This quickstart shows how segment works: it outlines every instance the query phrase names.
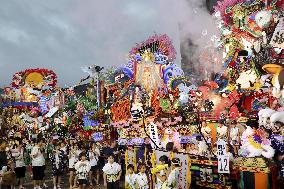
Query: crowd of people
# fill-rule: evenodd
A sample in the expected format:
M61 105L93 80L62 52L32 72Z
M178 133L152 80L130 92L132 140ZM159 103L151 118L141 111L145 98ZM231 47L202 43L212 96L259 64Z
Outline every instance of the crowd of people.
M137 172L135 173L134 165L130 164L125 168L124 156L125 150L130 147L129 145L123 146L119 146L115 140L108 142L96 142L87 140L69 139L54 137L47 138L43 136L34 137L31 141L25 138L13 137L12 135L4 139L0 140L0 167L1 189L8 189L19 187L19 189L24 189L28 184L27 179L30 174L34 189L38 189L47 188L46 180L51 176L46 174L50 171L46 170L48 166L51 168L53 185L54 189L61 189L64 176L69 175L69 188L78 188L82 189L88 187L94 188L103 185L109 189L118 189L122 184L124 188L132 189L136 188L141 189L147 189L150 185L150 169L148 165L141 162L137 167ZM157 172L158 184L155 188L162 188L163 183L178 185L173 183L176 177L176 169L179 164L179 159L174 159L170 162L167 156L160 159L161 164L167 164L167 171ZM141 148L151 149L150 139L146 139Z

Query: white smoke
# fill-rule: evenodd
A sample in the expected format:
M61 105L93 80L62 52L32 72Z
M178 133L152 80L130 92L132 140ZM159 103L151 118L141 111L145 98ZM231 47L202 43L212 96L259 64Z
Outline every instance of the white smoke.
M211 74L220 71L222 66L222 60L221 51L218 51L215 46L216 40L219 35L219 30L217 27L217 21L215 17L208 12L206 5L206 0L182 0L179 5L178 17L180 24L180 31L181 45L183 50L183 54L186 58L185 62L192 65L195 71L202 71L202 73L198 73L201 79L209 79Z

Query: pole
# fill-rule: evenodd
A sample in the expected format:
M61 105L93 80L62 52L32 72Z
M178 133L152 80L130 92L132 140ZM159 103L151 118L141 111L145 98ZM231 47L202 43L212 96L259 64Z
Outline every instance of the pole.
M97 108L99 112L100 108L100 104L101 106L100 101L100 79L99 81L100 72L97 72L97 105L98 107Z

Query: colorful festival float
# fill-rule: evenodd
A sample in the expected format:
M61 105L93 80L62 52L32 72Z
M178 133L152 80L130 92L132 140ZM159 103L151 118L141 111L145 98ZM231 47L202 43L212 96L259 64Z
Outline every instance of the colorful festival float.
M189 135L192 131L186 127L185 123L190 120L194 121L194 117L190 113L195 108L193 104L191 109L188 108L190 96L190 91L198 89L185 78L182 70L174 63L176 56L176 52L168 36L166 35L154 35L147 40L137 45L129 52L127 64L116 69L113 74L113 83L107 85L106 108L110 115L110 126L116 128L118 135L118 140L120 144L128 146L125 156L126 165L132 163L136 167L139 162L145 162L151 168L157 167L160 157L165 154L170 157L179 157L182 162L181 177L179 182L181 188L188 188L190 184L190 157L186 154L170 152L166 152L168 142L172 142L177 149L181 149L180 138ZM148 143L152 145L151 149L143 147L142 143ZM154 173L152 179L153 189L155 184L155 175Z
M228 171L217 171L218 164L216 156L216 145L217 139L226 136L225 121L228 116L235 118L239 115L234 112L229 114L230 110L236 111L236 105L231 101L239 95L235 92L231 94L227 93L221 94L217 93L218 89L218 84L214 81L205 81L202 86L197 86L192 83L189 78L185 77L183 71L174 63L176 54L173 46L167 35L154 35L147 40L137 45L130 51L127 64L114 70L110 80L106 86L105 110L110 118L109 123L111 128L116 128L118 135L118 140L121 145L126 145L128 148L125 155L126 164L130 163L136 165L140 162L146 162L148 166L153 168L152 182L154 187L156 180L156 169L161 168L159 164L159 158L165 154L171 159L178 156L182 162L180 186L183 188L188 188L190 184L195 185L202 185L206 184L214 188L221 187L230 187ZM152 150L143 147L144 140L152 145ZM219 119L223 121L218 128L216 122ZM230 168L228 163L226 169ZM226 107L230 107L228 111Z
M221 32L219 40L216 40L216 46L224 51L223 59L224 66L222 71L215 80L222 88L219 89L219 93L236 94L236 104L238 109L237 113L242 120L248 119L243 129L239 128L238 135L238 143L234 143L234 139L230 137L238 131L230 129L228 136L229 141L233 141L232 146L241 143L235 154L240 157L235 159L231 170L237 171L230 173L239 173L234 175L240 181L239 186L242 188L276 188L277 170L276 172L274 157L283 152L283 137L282 129L284 124L282 116L283 112L282 93L283 85L282 72L284 60L283 42L283 16L284 2L280 0L226 0L219 1L215 9L215 15L216 21Z
M117 129L120 143L129 145L125 160L130 163L142 161L149 162L149 166L156 167L161 154L167 153L171 158L183 154L184 165L190 166L191 174L182 173L182 177L193 185L199 185L214 188L230 188L238 184L241 188L275 188L277 176L276 163L273 158L283 151L283 138L282 134L283 118L283 62L283 1L241 0L219 1L215 9L215 16L216 22L220 29L219 39L215 41L219 51L223 51L223 70L211 81L204 81L201 86L194 85L189 78L185 77L182 70L175 63L175 51L167 35L154 35L144 42L139 44L130 51L127 64L115 70L113 76L113 83L106 86L106 108L110 118L110 126ZM152 147L157 150L151 153L131 146L141 144L147 135L151 140ZM175 150L166 145L171 142ZM160 150L165 148L167 152ZM155 182L155 177L151 179Z
M34 134L45 131L50 128L50 124L54 121L51 117L56 113L58 109L64 106L64 95L60 88L56 88L57 81L57 77L55 73L51 70L45 69L28 69L23 71L15 73L13 76L11 86L4 88L4 92L1 96L1 116L3 121L2 126L10 127L12 134L18 126L22 133L28 132L30 140ZM8 128L2 127L0 129L6 129Z

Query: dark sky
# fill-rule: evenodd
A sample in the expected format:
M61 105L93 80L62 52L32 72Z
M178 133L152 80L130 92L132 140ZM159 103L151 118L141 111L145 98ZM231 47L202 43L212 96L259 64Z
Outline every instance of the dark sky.
M180 40L178 25L179 21L177 15L181 12L190 11L195 6L191 3L191 7L178 6L176 2L182 2L187 0L105 0L22 0L9 0L0 2L0 77L1 81L0 88L11 83L12 76L15 72L30 68L46 68L54 70L58 75L60 86L73 85L87 74L81 71L81 67L95 64L107 67L122 65L126 63L126 55L135 43L145 40L149 36L155 33L162 34L168 34L172 39L178 53L179 52ZM177 64L180 62L180 55L178 54ZM189 2L197 2L197 0L188 0ZM186 18L186 22L190 22L190 18Z

